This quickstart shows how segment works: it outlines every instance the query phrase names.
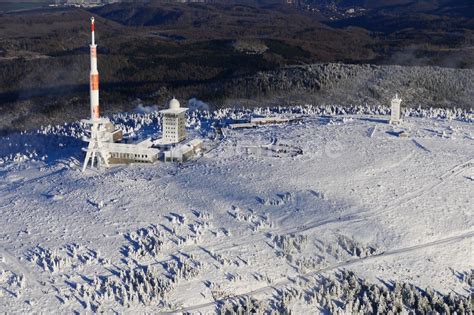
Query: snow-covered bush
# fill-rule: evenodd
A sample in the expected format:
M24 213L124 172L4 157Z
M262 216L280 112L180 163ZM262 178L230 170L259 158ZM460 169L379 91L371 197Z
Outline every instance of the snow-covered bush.
M54 273L62 270L63 268L71 266L72 262L72 258L67 255L61 251L57 250L53 250L47 249L38 246L28 252L28 260L36 264L44 270Z
M127 256L131 256L137 258L148 256L154 257L158 255L163 245L164 233L158 229L156 225L150 225L149 227L138 229L137 231L126 234L125 237L130 243L130 245L125 247L123 251Z

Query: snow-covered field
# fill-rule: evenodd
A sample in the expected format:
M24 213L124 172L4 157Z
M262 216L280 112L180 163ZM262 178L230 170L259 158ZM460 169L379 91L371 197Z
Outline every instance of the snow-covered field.
M295 124L216 132L211 123L252 114L244 111L194 114L188 121L191 135L204 137L209 151L200 158L180 165L160 162L152 165L117 166L107 170L80 172L83 144L78 139L82 132L80 124L46 128L3 138L0 147L0 307L0 312L15 313L39 312L60 313L101 311L114 312L184 312L291 311L297 314L325 312L359 313L440 309L469 313L473 256L474 130L471 115L460 113L447 117L406 117L402 127L387 125L384 116L326 111L305 109L293 112L303 120ZM139 115L118 115L113 119L137 137L153 134L160 128L156 113ZM394 132L403 130L409 133L408 138L398 137Z

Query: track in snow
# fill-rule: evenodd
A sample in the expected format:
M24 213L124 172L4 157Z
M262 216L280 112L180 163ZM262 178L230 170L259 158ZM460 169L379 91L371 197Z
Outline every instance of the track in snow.
M390 204L377 208L373 210L369 210L348 214L336 219L330 219L322 221L317 221L291 229L283 234L289 234L299 232L299 233L308 231L326 224L347 222L354 223L363 221L386 213L398 207L416 199L444 183L448 179L461 173L474 165L474 158L460 164L458 164L440 176L439 181L422 187L419 189L404 195L401 197L391 201Z
M447 244L457 241L460 241L474 237L474 230L460 235L441 239L434 241L408 247L387 251L374 255L361 258L348 260L300 275L297 277L302 278L310 276L340 268L343 268L391 256L394 256L430 247ZM295 279L283 279L270 286L267 286L245 293L232 296L231 298L235 298L247 296L251 296L262 293L266 293L279 287L287 285L294 282ZM228 299L215 300L217 301L187 307L170 312L169 314L184 312L196 311L203 308L211 307L217 303L224 301Z

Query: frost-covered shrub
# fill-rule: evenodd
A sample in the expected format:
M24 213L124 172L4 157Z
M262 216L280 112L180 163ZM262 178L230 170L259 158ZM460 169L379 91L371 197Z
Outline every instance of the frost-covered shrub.
M28 260L36 264L44 270L54 273L60 271L65 267L69 267L72 263L72 259L68 256L62 252L58 250L54 250L46 249L38 246L28 252Z
M196 260L192 254L188 255L184 255L176 256L170 261L163 263L163 266L168 273L173 282L175 283L182 279L188 280L193 278L199 275L199 273L202 268L202 263Z
M27 287L25 278L22 274L18 274L9 270L0 269L0 298L5 295L10 296L14 298L18 298L22 295L25 288Z
M315 312L319 313L342 314L396 314L408 312L412 314L470 314L470 297L453 294L443 295L429 288L424 291L410 283L391 282L387 285L371 284L360 278L350 271L343 270L332 277L307 278L303 289L301 285L294 285L280 289L274 297L268 302L267 312L291 313L292 305L296 303L304 303L315 308Z
M158 255L164 243L164 233L161 231L159 231L156 225L150 225L149 227L138 229L137 231L126 234L125 237L130 243L130 245L124 248L124 252L127 256L131 256L137 258L148 256L154 257Z
M254 298L247 296L241 296L243 297L238 297L226 299L227 300L217 302L216 307L216 313L220 315L241 314L254 314L258 315L260 314L264 314L266 309L268 309L268 305L266 305L266 302L259 301Z
M292 253L296 252L300 252L307 243L307 239L308 240L306 235L287 234L285 235L274 235L272 238L274 245L279 249L286 255L290 255Z
M172 290L173 286L172 281L154 268L149 266L142 267L134 267L127 269L116 270L116 274L109 276L93 277L92 282L83 284L79 283L74 285L74 290L84 302L86 309L90 307L95 312L101 304L111 302L117 302L122 305L128 307L139 304L148 305L152 304L163 307L167 306L167 294Z
M254 211L250 209L244 210L240 209L239 207L233 206L231 211L228 212L231 216L237 220L237 221L246 222L250 224L250 229L253 231L258 231L264 229L273 227L273 223L267 214L261 215L254 213Z
M353 256L360 257L364 257L372 255L376 253L376 249L374 247L367 245L362 244L352 238L343 235L339 235L338 238L338 244L346 251L351 255Z

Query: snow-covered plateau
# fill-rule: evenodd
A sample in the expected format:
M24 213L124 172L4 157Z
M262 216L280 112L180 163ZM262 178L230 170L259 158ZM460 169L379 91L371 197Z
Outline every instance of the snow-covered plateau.
M386 123L388 108L350 108L301 106L293 108L238 110L228 109L215 112L192 112L187 121L188 137L203 137L206 152L192 161L180 164L167 163L120 165L106 169L81 171L84 124L75 123L4 136L0 144L0 313L144 313L288 313L299 314L336 313L347 314L428 312L470 314L473 259L474 132L472 111L406 109L403 123L397 127ZM140 114L119 114L110 118L131 137L159 136L160 124L156 111ZM228 122L258 116L274 115L301 118L295 123L245 129L230 129L225 127Z

